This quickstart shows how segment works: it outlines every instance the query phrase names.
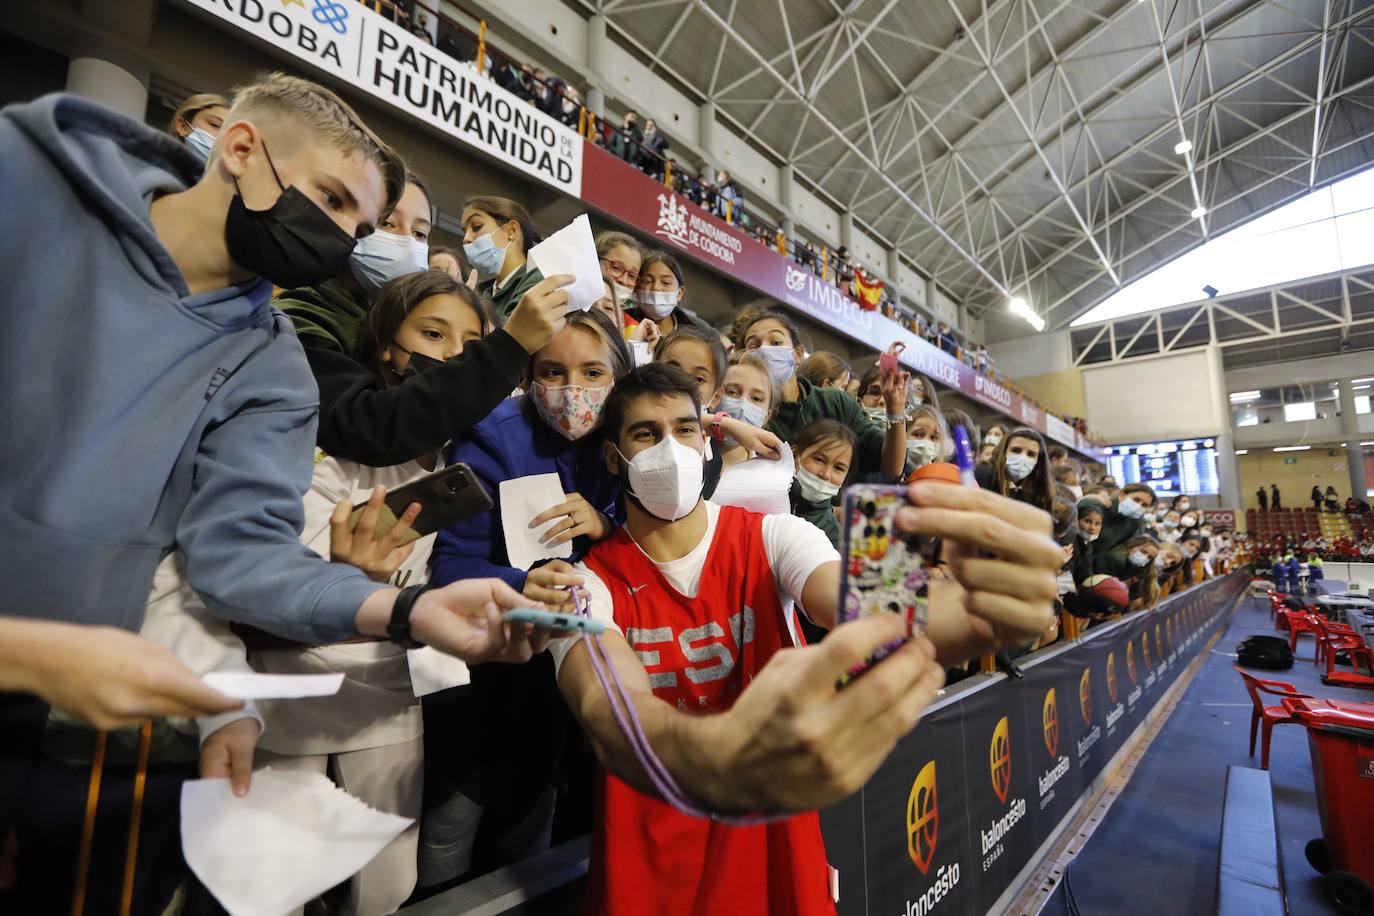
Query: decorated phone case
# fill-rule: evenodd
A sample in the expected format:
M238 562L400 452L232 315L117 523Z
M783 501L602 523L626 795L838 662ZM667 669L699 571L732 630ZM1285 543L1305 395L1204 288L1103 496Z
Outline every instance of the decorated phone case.
M906 488L898 485L854 485L847 489L844 500L845 518L842 547L843 570L841 579L840 616L844 623L877 613L899 613L910 623L912 633L924 632L927 619L927 578L937 550L932 538L900 535L895 528L896 511L906 504ZM882 648L866 663L850 673L852 677L899 647L903 641L899 640Z

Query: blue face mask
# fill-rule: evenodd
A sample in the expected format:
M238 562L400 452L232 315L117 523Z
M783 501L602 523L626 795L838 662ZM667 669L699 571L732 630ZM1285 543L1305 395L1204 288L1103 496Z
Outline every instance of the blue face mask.
M719 407L720 412L756 427L763 427L766 417L766 411L764 407L744 399L736 397L722 396Z
M185 146L203 163L207 163L216 138L201 128L194 128L183 140Z
M1008 475L1018 483L1028 477L1035 467L1038 460L1023 454L1011 454L1006 456L1005 464Z
M396 278L426 270L428 265L428 245L418 240L381 230L377 230L357 242L350 257L350 265L354 276L369 294L374 294L387 283Z
M479 237L472 242L464 244L463 248L465 257L471 268L477 270L479 276L485 279L498 277L504 264L509 241L506 246L497 247L492 240L495 231Z
M758 347L754 352L767 361L774 384L780 387L793 377L795 370L795 353L792 347L780 345Z

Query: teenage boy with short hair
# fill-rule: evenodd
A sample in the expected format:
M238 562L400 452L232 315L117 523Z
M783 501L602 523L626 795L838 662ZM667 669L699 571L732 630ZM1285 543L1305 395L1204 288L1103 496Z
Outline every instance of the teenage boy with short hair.
M459 655L528 657L530 646L508 646L492 604L519 600L495 588L403 594L372 582L357 568L322 561L298 541L315 442L317 391L291 324L268 302L273 283L298 286L342 271L357 238L368 235L400 196L405 166L335 93L301 79L273 73L239 92L204 170L174 139L76 97L50 96L0 112L0 194L5 201L3 262L7 279L0 301L7 330L0 338L1 516L8 534L0 562L6 614L139 628L156 564L173 548L183 554L188 580L216 614L315 645L363 634L385 636L394 608L398 641L415 636ZM52 244L60 237L66 256L54 263Z
M1060 556L1045 513L984 491L917 484L898 527L945 538L953 579L932 586L929 639L918 636L841 692L836 680L903 629L898 615L881 615L841 627L816 647L790 648L793 604L827 629L836 623L840 573L839 557L819 529L793 516L763 516L701 500L703 441L696 383L674 366L650 363L618 382L603 411L604 459L611 470L626 477L626 525L594 547L577 570L586 582L591 615L609 625L601 645L626 686L652 748L686 794L716 811L797 812L797 816L765 825L737 827L684 815L654 796L653 782L639 767L581 640L553 643L560 689L587 732L604 768L585 910L605 914L769 913L833 914L816 808L856 791L916 720L943 681L943 666L1004 641L1030 640L1050 622Z

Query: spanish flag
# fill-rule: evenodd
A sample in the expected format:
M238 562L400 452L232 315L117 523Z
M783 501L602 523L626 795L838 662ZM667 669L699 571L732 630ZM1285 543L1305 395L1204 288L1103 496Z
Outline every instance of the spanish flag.
M860 304L865 310L876 311L884 289L884 284L880 279L870 276L861 268L855 268L854 293Z

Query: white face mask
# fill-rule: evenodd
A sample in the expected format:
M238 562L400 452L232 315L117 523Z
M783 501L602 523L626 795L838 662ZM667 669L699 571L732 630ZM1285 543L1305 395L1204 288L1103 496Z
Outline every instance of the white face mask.
M1181 524L1184 529L1193 527L1196 523L1196 518L1193 516L1185 516L1181 518Z
M1117 511L1122 515L1131 519L1139 519L1143 517L1145 510L1143 506L1131 499L1127 498L1123 498L1118 503L1118 507Z
M188 149L192 151L202 163L207 163L216 138L203 129L199 128L194 128L183 140Z
M613 294L617 303L623 306L627 303L634 300L635 292L632 288L623 285L617 282L612 281Z
M863 409L867 416L875 422L881 424L886 425L887 419L887 413L885 405L877 405L873 406L864 406Z
M1090 535L1080 530L1080 535L1085 543L1091 543L1100 537L1100 532Z
M1000 443L1002 436L994 433L990 435L984 440L986 444L994 447Z
M1027 478L1035 468L1037 459L1024 454L1010 454L1005 457L1005 466L1008 474L1014 481L1019 482Z
M350 257L350 265L353 275L369 294L375 294L380 288L393 279L426 270L428 266L428 245L417 239L381 230L377 230L357 242Z
M677 306L678 298L678 291L653 291L639 290L634 292L635 302L647 317L652 320L661 320L669 316Z
M914 466L919 468L936 460L939 455L940 447L938 443L929 439L914 439L908 438L906 445L908 456Z
M800 495L805 501L813 503L830 502L838 493L841 487L823 479L806 469L798 467L795 478Z
M504 246L496 246L492 238L499 229L477 238L473 242L464 244L463 248L465 257L470 267L478 271L479 276L483 278L494 278L498 276L504 263L509 242Z
M631 460L620 454L627 467L628 489L647 512L665 521L677 521L691 512L701 500L704 471L704 458L702 453L679 441L674 436L668 436L652 447L640 452Z
M1079 485L1074 485L1072 486L1067 486L1067 488L1074 496L1076 500L1081 500L1083 496L1083 488Z
M1143 567L1149 564L1150 560L1149 556L1145 552L1137 550L1130 553L1128 557L1129 562L1134 566L1139 567Z

